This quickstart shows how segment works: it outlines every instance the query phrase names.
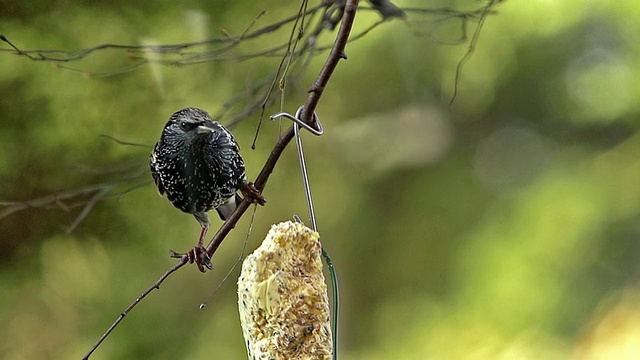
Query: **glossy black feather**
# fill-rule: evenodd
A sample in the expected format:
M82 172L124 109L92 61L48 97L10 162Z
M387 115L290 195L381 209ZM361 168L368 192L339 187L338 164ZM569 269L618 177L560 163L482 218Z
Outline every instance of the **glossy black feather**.
M206 111L196 108L185 108L173 114L165 125L160 139L155 146L149 161L151 173L160 194L165 194L173 205L184 212L193 214L203 227L209 221L206 212L224 206L225 211L219 213L230 214L235 208L236 193L246 181L244 161L239 153L239 148L232 134L220 124L211 120L210 116Z

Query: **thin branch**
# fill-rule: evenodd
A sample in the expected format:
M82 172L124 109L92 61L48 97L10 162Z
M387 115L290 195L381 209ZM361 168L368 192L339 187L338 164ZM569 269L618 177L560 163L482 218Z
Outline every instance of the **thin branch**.
M448 104L450 106L452 105L458 95L460 79L463 67L470 58L474 52L482 29L484 25L489 12L494 5L502 1L503 0L490 0L488 4L484 8L480 16L479 21L468 47L467 51L457 64L456 69L454 83L454 88L452 96Z
M4 35L0 35L0 40L8 44L12 49L0 49L0 52L11 52L34 61L52 62L57 68L77 72L87 77L104 77L133 71L149 64L159 64L169 66L184 66L216 61L242 61L269 56L283 57L287 55L286 49L290 46L291 41L266 49L260 49L246 53L232 54L231 50L246 42L251 41L276 31L289 23L299 21L299 14L295 14L251 32L250 31L264 14L262 11L243 31L240 36L233 36L223 28L221 37L192 42L158 45L135 45L106 43L87 48L74 50L42 49L24 50L13 43ZM490 0L491 5L470 11L462 11L449 8L403 8L402 11L417 16L435 16L436 20L432 22L431 30L449 19L460 19L465 25L468 20L478 20L490 13L489 7L500 2L500 0ZM64 64L80 61L101 50L118 50L126 52L127 56L133 63L112 71L100 72L93 72ZM326 18L343 10L337 6L337 1L322 1L316 6L303 10L303 17L321 14L314 29L304 43L315 43L317 37L322 33L333 28L339 21ZM356 40L380 24L376 22L371 28L359 36L352 36L350 41ZM306 45L300 51L300 55L309 50ZM380 11L365 6L364 11ZM328 48L327 46L317 47L318 52ZM421 21L412 19L407 23L418 23Z
M105 188L109 188L113 186L112 184L98 184L94 185L91 185L69 191L58 193L27 201L21 202L0 201L0 206L8 206L2 211L0 211L0 219L6 217L15 212L24 210L30 208L41 208L51 204L55 204L63 210L68 211L69 206L64 204L62 200L74 198L103 191Z
M0 49L0 52L8 52L37 61L51 61L56 68L77 72L89 78L109 76L133 71L149 64L157 64L167 66L185 66L210 62L229 61L239 62L268 57L280 57L283 62L288 58L290 62L303 61L298 71L302 73L312 58L332 48L332 43L321 44L318 39L338 24L343 13L344 0L327 0L307 9L304 1L298 13L252 31L265 12L260 12L245 28L239 36L233 36L225 29L221 29L222 37L208 39L200 41L160 45L129 45L108 43L71 51L59 50L23 50L9 40L6 36L0 35L0 39L9 45L12 49ZM468 11L463 11L450 8L402 8L403 12L412 16L404 22L412 26L424 26L424 18L435 18L427 22L426 31L436 41L442 44L456 45L467 41L467 25L469 21L482 21L489 14L495 13L491 7L501 0L488 0L490 4ZM310 24L313 31L307 34L302 47L293 50L291 40L264 49L262 45L252 46L252 50L246 52L234 51L241 43L252 41L274 32L291 23L295 24L302 19ZM125 52L128 58L133 62L120 68L99 72L73 67L70 63L84 59L98 51L110 49ZM247 104L243 109L239 109L230 121L234 125L259 111L264 112L265 106L276 100L270 90L260 103L256 103L249 97L236 96L233 105L245 99ZM451 43L438 39L434 32L448 20L460 20L462 34ZM383 18L370 24L358 33L350 36L349 41L357 41L387 21ZM263 93L267 85L258 82L247 94ZM276 71L268 76L274 85L280 75L282 63ZM462 65L456 70L455 88L457 92ZM379 11L374 8L362 7L363 11ZM299 76L292 76L288 81L295 82ZM459 63L464 64L472 51ZM293 26L291 36L295 33L296 26ZM423 31L415 31L416 35Z
M107 197L121 197L125 194L139 188L151 184L150 180L140 184L130 186L124 190L116 192L114 190L125 185L136 181L146 174L145 167L141 167L139 162L127 162L118 166L101 168L94 168L83 165L75 165L80 171L95 176L118 176L117 180L90 185L68 191L60 192L37 198L24 201L0 201L0 207L5 207L0 213L0 220L17 212L35 208L44 209L60 209L67 212L82 206L82 209L71 224L67 227L66 232L68 233L76 229L79 224L84 220L98 203Z
M153 146L147 144L135 143L122 140L115 137L111 135L105 134L100 134L100 136L104 137L117 143L121 145L126 145L131 146L142 147L151 149Z
M269 103L273 90L282 70L286 60L292 56L292 47L294 47L297 42L295 34L298 29L298 23L304 21L305 8L308 0L303 0L300 7L297 17L292 27L284 56L282 56L281 60L273 77L271 84L268 89L264 99L260 106L261 110L253 141L252 142L251 148L255 150L255 147L264 116L267 104Z
M159 290L160 286L164 281L168 277L187 263L187 258L182 258L181 260L168 270L153 284L147 289L130 304L119 316L116 320L105 332L99 339L92 347L83 358L83 360L87 360L91 355L118 325L132 309L142 301L150 293L157 288Z
M309 92L309 96L305 105L301 120L312 118L308 115L313 113L328 82L340 59L346 58L344 51L355 17L358 0L347 0L341 24L333 49ZM187 257L183 256L177 264L164 273L161 277L130 304L92 347L82 359L87 359L118 325L130 311L155 289L159 289L160 285L172 274L187 263ZM263 190L271 173L285 148L293 137L294 130L292 125L280 138L276 143L255 182L256 189ZM212 256L226 236L235 226L251 204L251 199L245 198L230 217L221 227L212 239L207 248L208 255Z
M96 193L86 204L81 212L76 218L72 224L67 228L66 232L70 233L82 222L97 203L99 201L107 195L115 186L115 185L104 187L104 188Z
M250 27L254 25L255 19L247 28L240 37L236 38L232 37L227 34L220 38L214 38L201 41L174 44L160 45L129 45L106 43L83 49L69 51L40 49L32 50L23 50L16 46L4 35L0 35L0 39L12 47L16 55L25 56L30 59L36 61L71 62L81 60L99 50L112 49L126 50L132 53L140 53L173 54L181 56L190 54L187 50L199 47L220 44L225 44L232 47L237 45L242 41L256 38L268 33L274 32L283 26L293 21L297 21L299 13L288 17L275 23L265 26L251 33L247 33ZM330 6L330 3L321 3L307 10L304 14L305 16L313 13L325 7ZM8 51L1 48L0 51ZM261 13L258 18L263 14Z

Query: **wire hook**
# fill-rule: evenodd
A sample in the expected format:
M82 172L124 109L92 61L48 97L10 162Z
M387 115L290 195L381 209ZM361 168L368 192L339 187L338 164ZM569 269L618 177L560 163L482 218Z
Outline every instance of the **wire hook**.
M270 117L271 120L275 120L277 118L281 117L285 117L291 120L295 123L304 128L313 134L317 136L323 135L324 131L322 124L319 117L315 111L313 113L313 122L317 128L312 127L305 122L300 119L299 117L303 110L304 106L300 106L294 115L288 114L290 113L284 112L278 113L271 116Z

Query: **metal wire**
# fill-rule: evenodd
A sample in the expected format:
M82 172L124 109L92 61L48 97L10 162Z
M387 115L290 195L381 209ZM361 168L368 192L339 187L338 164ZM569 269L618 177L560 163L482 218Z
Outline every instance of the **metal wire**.
M295 123L304 128L316 136L320 136L325 132L318 116L314 111L313 115L313 119L315 124L317 128L312 127L305 122L298 118L301 113L303 107L300 107L296 112L295 116L285 112L279 113L271 116L270 119L273 120L280 117L285 117L291 120Z
M313 112L313 120L316 128L310 126L299 118L304 107L299 107L294 116L285 112L276 114L270 117L273 120L279 117L286 117L294 122L294 133L303 182L312 229L318 233L317 224L308 174L300 132L300 127L304 128L316 136L321 136L324 132L322 124L317 114ZM329 255L322 246L322 255L326 262L331 279L333 298L332 327L333 359L337 360L338 340L339 296L339 291L337 275L334 265ZM303 223L297 215L294 216L295 221Z

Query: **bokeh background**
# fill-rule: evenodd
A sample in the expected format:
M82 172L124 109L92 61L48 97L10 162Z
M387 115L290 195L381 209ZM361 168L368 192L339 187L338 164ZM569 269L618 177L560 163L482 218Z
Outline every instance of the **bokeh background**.
M340 359L640 359L640 81L640 5L636 1L508 0L494 7L483 28L473 54L462 70L458 95L452 106L447 105L453 92L456 66L465 53L476 22L468 21L468 37L461 42L461 21L415 12L383 24L347 47L348 60L340 63L318 107L326 132L321 138L303 134L321 236L338 269L341 288ZM0 199L0 325L0 359L80 359L125 307L174 263L167 249L188 250L200 234L198 223L157 195L145 166L150 147L119 144L108 137L149 146L154 145L169 114L184 106L200 106L215 115L233 95L241 94L276 70L281 58L273 56L244 61L218 61L186 66L149 65L123 72L133 61L123 50L104 50L73 63L36 62L14 54L5 43L0 54ZM265 189L268 206L257 209L250 234L251 209L214 256L215 271L202 275L193 265L180 270L138 306L93 355L92 359L240 359L246 356L237 313L235 287L238 268L202 311L198 308L237 260L247 239L247 252L257 246L271 225L307 211L294 146L289 146ZM297 12L297 2L263 1L162 1L139 3L119 1L37 1L0 1L0 32L21 48L74 50L101 44L169 44L221 37L221 28L234 37L242 33L262 10L269 10L253 25L260 28ZM284 123L264 122L254 151L251 146L259 116L255 113L233 127L253 179L259 171ZM69 232L83 208L73 205L91 194L7 214L12 204L98 184L114 185L111 195L96 203L87 216ZM326 57L326 51L316 56L266 112L293 111L305 101L305 93ZM485 2L396 0L401 7L476 9ZM290 25L249 46L264 49L289 38ZM377 13L363 9L356 17L355 33L381 19ZM226 124L242 107L225 112L219 120ZM335 33L326 33L321 40L329 44ZM248 50L240 46L228 54L236 55ZM265 94L246 94L252 102Z

